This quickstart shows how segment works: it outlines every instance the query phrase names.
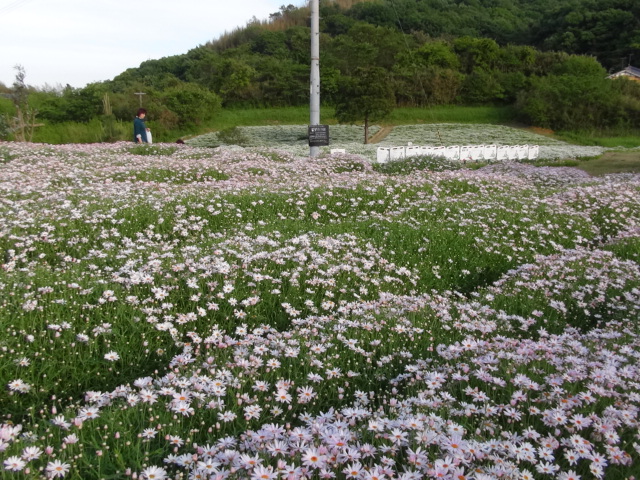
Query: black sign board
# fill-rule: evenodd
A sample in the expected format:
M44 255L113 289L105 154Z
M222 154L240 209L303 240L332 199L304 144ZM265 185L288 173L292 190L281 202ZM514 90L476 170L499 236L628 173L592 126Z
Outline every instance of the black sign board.
M329 125L310 125L308 128L308 138L309 146L329 146Z

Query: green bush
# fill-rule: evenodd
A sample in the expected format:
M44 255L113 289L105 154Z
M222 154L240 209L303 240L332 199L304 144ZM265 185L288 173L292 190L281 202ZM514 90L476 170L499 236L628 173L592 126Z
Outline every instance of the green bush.
M244 146L249 142L249 138L237 127L231 127L222 130L218 132L217 137L221 144L232 145Z
M164 105L178 116L178 124L182 127L193 125L197 125L211 119L221 107L221 101L219 96L196 84L186 83L183 83L166 89L163 93L162 97Z
M583 130L603 129L617 126L624 121L624 112L620 109L621 103L621 94L613 87L613 82L600 75L576 75L564 74L533 78L530 89L521 92L518 98L517 107L524 119L532 125L559 130L578 131Z

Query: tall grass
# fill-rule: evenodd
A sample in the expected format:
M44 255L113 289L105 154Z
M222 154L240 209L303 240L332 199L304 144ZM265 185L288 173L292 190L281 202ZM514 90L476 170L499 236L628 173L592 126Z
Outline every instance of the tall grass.
M420 108L406 107L393 109L389 117L380 123L386 125L406 125L430 123L504 124L512 123L515 115L510 107L479 107L437 106L439 107ZM308 107L284 107L280 108L256 109L224 109L206 126L212 129L219 130L235 126L284 125L306 125L309 121L309 112ZM321 109L321 124L337 124L333 108L324 106Z
M558 132L554 135L560 139L579 145L595 145L610 148L633 148L640 147L640 131L633 131L625 128L618 131L612 130L606 133L582 132Z
M59 144L72 143L95 143L109 141L109 142L127 140L132 136L132 126L127 122L115 121L106 125L99 118L95 118L86 123L68 122L52 124L46 124L35 129L34 134L33 141L37 143Z
M172 142L179 138L188 138L208 132L225 130L235 127L250 126L309 125L309 111L307 106L257 109L221 109L214 119L198 127L197 131L193 129L158 132L154 140ZM380 125L390 126L399 125L417 125L435 123L480 124L507 125L516 123L515 113L511 107L493 107L438 106L426 108L413 108L406 107L394 109L390 115ZM97 119L85 124L73 123L51 124L36 128L34 136L34 142L55 144L72 143L90 143L119 140L129 140L131 127L128 122L115 122L109 127ZM579 145L599 145L607 147L640 147L640 137L631 134L626 130L621 132L619 137L612 131L609 136L595 136L579 133L558 133L555 137ZM332 125L338 124L332 107L322 106L320 123Z
M212 121L207 124L205 128L217 130L221 130L238 126L265 126L288 125L308 125L309 121L309 107L280 107L278 108L252 109L222 109L216 117ZM321 123L326 124L336 124L337 121L334 116L334 109L331 107L321 107Z
M596 158L589 158L574 165L592 175L605 175L615 173L640 173L640 150L637 149L632 151L615 151L607 152L603 155Z
M406 125L428 123L458 123L481 124L507 124L515 122L515 110L511 107L505 107L483 106L478 107L458 106L448 106L446 105L421 108L413 107L395 108L390 115L383 123L391 125Z

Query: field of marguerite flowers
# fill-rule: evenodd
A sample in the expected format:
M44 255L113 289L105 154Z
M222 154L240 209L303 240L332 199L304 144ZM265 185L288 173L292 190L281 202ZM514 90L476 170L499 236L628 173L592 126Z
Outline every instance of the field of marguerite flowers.
M413 159L401 168L382 168L358 151L310 158L296 147L205 148L195 138L191 145L134 146L130 143L58 146L0 143L0 415L0 479L351 479L356 480L629 479L640 474L640 176L619 174L595 178L575 169L510 162L469 168ZM574 147L554 143L551 158L576 156ZM419 139L392 139L388 142L426 144Z
M408 144L419 145L467 145L486 144L509 145L540 145L540 158L551 159L563 159L581 157L594 157L603 153L604 148L592 146L577 146L525 130L498 125L452 124L424 124L395 126L390 134L376 144L363 144L363 127L348 125L333 125L329 126L331 143L329 147L319 147L322 152L328 154L334 148L339 148L376 162L376 152L378 147L404 146ZM245 146L254 148L268 146L276 148L285 148L288 152L302 156L309 155L306 126L256 126L237 128L246 139ZM193 146L214 147L220 145L217 131L191 139L187 142ZM371 126L369 135L374 135L380 128L376 126Z

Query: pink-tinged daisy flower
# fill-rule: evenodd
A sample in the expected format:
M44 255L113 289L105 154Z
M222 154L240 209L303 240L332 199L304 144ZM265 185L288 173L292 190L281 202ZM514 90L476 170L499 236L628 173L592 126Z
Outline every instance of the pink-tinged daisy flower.
M3 463L5 470L16 471L22 471L26 464L24 460L17 456L8 457Z
M146 480L165 480L167 477L167 472L163 468L155 466L150 466L152 467L148 467L141 472L141 477Z
M208 476L214 472L220 465L220 463L211 458L202 461L198 461L196 467L200 471L204 472Z
M21 458L25 460L26 461L36 460L37 459L42 455L43 451L39 448L35 446L27 446L29 447L25 447L22 453Z
M143 430L143 432L139 435L143 438L146 439L150 439L155 438L156 434L157 436L157 432L155 429L151 428L147 428Z
M61 462L60 460L55 460L47 464L46 470L48 477L53 478L63 478L68 472L70 468L69 464Z
M271 466L267 466L257 465L253 470L251 474L251 480L273 480L278 477L278 472L275 472Z
M285 390L280 389L277 393L275 398L278 402L290 404L293 397Z
M370 470L366 471L365 470L364 477L363 475L364 480L384 480L388 477L381 471L383 470L379 467L375 467Z
M357 461L350 464L341 471L348 477L346 478L358 478L361 474L363 470L363 466L358 462Z
M167 438L170 444L176 447L180 447L184 444L184 440L180 437L179 436L169 435Z
M21 393L28 393L31 388L31 386L20 379L17 379L10 382L9 381L8 387L11 391Z
M260 456L256 454L257 455L252 456L248 454L242 454L239 459L240 464L247 469L255 468L262 464L263 460Z
M311 448L306 450L302 457L303 464L308 467L319 469L324 468L326 464L326 456L319 453L317 449Z
M570 471L559 473L557 480L581 480L581 476L572 470L568 470Z
M77 417L78 420L83 421L91 419L98 418L99 416L99 412L98 414L99 409L95 407L88 407L80 410Z

